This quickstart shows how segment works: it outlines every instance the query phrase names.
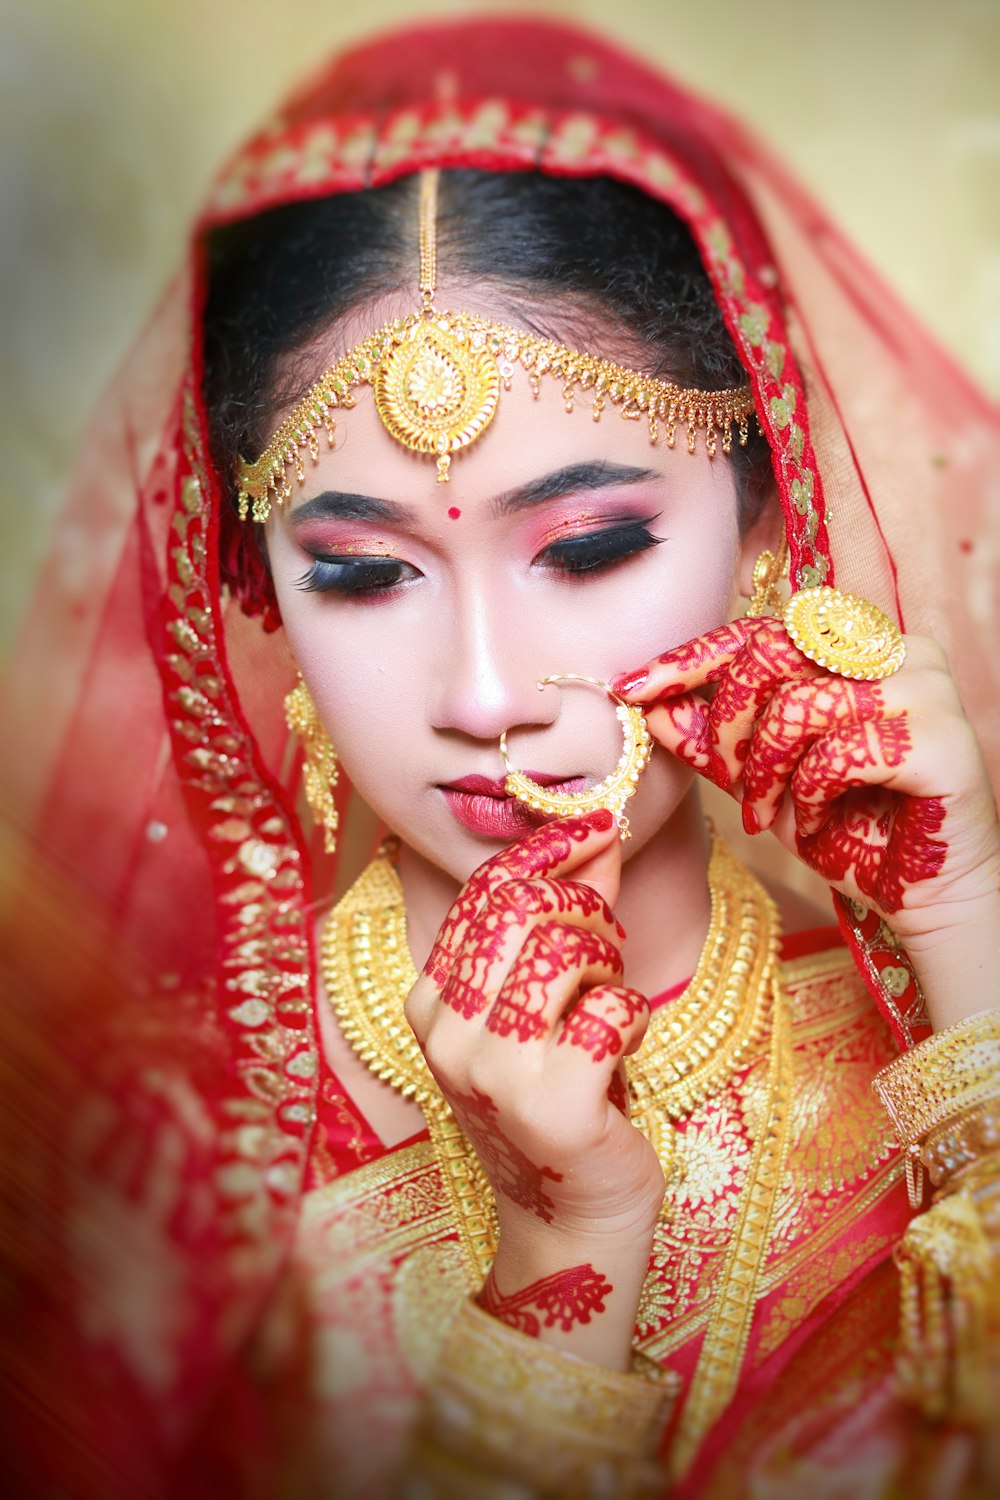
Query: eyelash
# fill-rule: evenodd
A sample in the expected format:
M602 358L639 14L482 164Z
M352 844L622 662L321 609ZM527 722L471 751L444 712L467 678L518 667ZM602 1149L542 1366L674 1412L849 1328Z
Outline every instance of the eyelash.
M653 535L648 527L659 517L652 517L646 520L633 520L552 543L539 556L548 560L548 565L571 579L577 579L582 575L592 576L604 573L629 558L660 544L664 539Z
M604 528L552 543L539 554L535 562L544 562L546 570L560 573L568 580L579 581L582 575L592 577L605 573L629 558L658 545L663 539L653 535L648 528L658 517L637 520ZM331 592L355 599L391 594L408 581L405 572L418 576L411 565L392 557L317 557L295 585L308 592Z
M310 592L334 592L346 597L384 594L394 590L406 581L400 574L407 569L416 577L416 572L410 565L391 557L330 557L316 558L304 574L296 582L296 587Z

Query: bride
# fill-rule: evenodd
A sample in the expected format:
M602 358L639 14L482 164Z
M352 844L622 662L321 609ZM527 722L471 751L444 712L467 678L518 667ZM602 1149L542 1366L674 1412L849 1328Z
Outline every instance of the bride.
M88 540L78 598L42 608L14 688L26 703L45 660L62 664L23 793L41 854L78 873L97 906L130 1062L106 1082L82 1177L101 1191L83 1298L64 1333L70 1370L82 1339L110 1373L82 1403L103 1429L109 1391L143 1438L103 1437L128 1482L264 1495L797 1494L822 1482L872 1493L970 1494L983 1477L996 1299L998 828L983 752L996 746L995 662L983 651L955 537L975 523L987 457L987 408L893 305L876 308L866 273L802 194L729 120L602 44L553 23L491 22L418 26L339 58L228 166L199 225L188 272L163 305L96 432L73 503ZM740 806L748 859L767 841L832 887L834 912L751 870L704 821L698 787L708 781ZM125 1127L137 1142L127 1167L109 1143ZM596 72L580 84L571 62L584 47Z

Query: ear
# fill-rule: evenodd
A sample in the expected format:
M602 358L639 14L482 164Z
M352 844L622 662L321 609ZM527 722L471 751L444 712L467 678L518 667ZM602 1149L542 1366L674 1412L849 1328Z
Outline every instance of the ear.
M744 532L741 541L738 575L739 594L749 598L753 588L753 569L757 558L762 550L767 549L776 554L785 533L785 523L774 476L769 473L762 489L750 497L750 502L756 513L755 518Z

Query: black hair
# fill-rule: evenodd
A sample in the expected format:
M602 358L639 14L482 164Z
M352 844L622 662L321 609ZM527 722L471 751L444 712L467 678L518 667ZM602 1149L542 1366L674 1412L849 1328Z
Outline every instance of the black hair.
M521 325L685 385L718 390L747 380L691 235L680 217L636 188L609 178L558 179L533 172L494 173L466 169L442 172L438 218L439 263L451 281L487 286ZM414 306L417 177L409 176L381 188L287 205L214 232L209 242L209 273L205 320L205 392L214 461L225 481L232 481L238 458L258 455L279 412L298 399L321 372L294 358L341 318L378 299L397 298L401 315ZM756 517L765 492L770 456L763 438L732 454L744 527Z

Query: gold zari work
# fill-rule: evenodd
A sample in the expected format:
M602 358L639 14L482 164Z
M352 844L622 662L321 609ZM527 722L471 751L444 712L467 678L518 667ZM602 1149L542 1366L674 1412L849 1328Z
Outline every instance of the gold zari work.
M906 1158L910 1202L915 1208L921 1201L925 1167L939 1191L934 1206L911 1222L895 1255L901 1277L901 1336L897 1372L902 1390L931 1418L945 1417L978 1424L988 1421L994 1404L989 1372L989 1351L1000 1329L996 1276L1000 1235L1000 1210L997 1168L1000 1161L1000 1010L976 1014L934 1035L878 1072L872 1086L893 1123Z
M492 1482L516 1486L517 1493L580 1498L612 1493L621 1500L656 1500L663 1492L665 1475L653 1455L676 1388L567 1357L505 1325L467 1300L448 1334L408 1470L417 1490L447 1500L497 1493ZM491 1477L487 1489L480 1487L484 1472Z

